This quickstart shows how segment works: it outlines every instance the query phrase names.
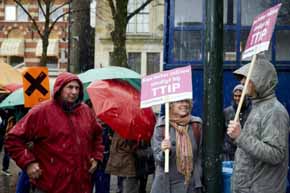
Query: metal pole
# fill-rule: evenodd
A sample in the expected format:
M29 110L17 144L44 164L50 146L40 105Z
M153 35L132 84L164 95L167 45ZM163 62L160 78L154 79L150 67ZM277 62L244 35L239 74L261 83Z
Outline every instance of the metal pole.
M71 41L71 3L72 1L70 0L69 4L68 5L68 12L69 10L68 17L68 50L67 54L68 52L67 57L67 71L70 72L71 72L70 65L70 57Z
M206 23L205 40L206 38L205 49L204 74L204 96L203 100L204 104L204 120L203 159L204 183L207 193L220 193L222 185L221 166L220 154L223 141L223 106L223 50L223 27L223 1L215 0L206 0Z

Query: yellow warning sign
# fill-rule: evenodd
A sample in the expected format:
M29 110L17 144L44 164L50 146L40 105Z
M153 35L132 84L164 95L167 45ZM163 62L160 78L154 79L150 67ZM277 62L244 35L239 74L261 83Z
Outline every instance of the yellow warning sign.
M24 106L27 107L32 107L37 104L45 100L51 99L50 98L49 81L48 72L48 68L46 67L27 67L22 73L23 80L24 100Z

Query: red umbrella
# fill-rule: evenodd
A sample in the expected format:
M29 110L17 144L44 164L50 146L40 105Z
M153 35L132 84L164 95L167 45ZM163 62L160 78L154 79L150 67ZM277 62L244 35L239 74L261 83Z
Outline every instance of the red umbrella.
M87 89L88 93L93 105L94 110L98 118L107 124L115 131L121 136L126 139L135 140L141 140L139 139L149 140L152 136L156 120L154 113L151 108L147 108L143 109L140 108L140 92L133 87L128 82L120 80L103 80L101 81L97 81L90 84Z

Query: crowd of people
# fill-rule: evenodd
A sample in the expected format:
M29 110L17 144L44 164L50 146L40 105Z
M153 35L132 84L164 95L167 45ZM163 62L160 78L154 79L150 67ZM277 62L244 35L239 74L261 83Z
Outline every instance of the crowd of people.
M147 176L154 173L152 185L150 193L202 193L205 188L202 183L202 119L191 114L193 106L192 101L188 99L172 102L169 106L169 139L165 139L165 117L159 115L151 141L144 141L130 140L123 138L106 124L96 118L90 103L83 103L83 86L78 77L70 73L63 73L58 76L54 86L52 99L33 107L15 126L15 118L8 118L1 114L1 123L8 121L5 125L5 132L1 131L1 145L5 135L5 152L2 173L8 173L6 158L10 156L22 170L21 176L25 179L29 189L36 193L89 193L93 191L97 193L110 193L110 175L118 176L118 188L117 193L146 193ZM233 193L282 193L286 192L288 165L288 147L289 117L287 111L275 96L275 89L278 81L276 71L272 64L260 55L257 59L247 87L243 86L247 77L250 63L233 72L241 82L232 89L232 104L224 109L225 126L224 131L224 143L220 144L222 148L221 159L234 161L234 165L231 189ZM243 103L238 122L233 120L244 88L247 96ZM164 172L165 151L170 149L169 160L169 173ZM18 193L23 193L24 189L20 188Z

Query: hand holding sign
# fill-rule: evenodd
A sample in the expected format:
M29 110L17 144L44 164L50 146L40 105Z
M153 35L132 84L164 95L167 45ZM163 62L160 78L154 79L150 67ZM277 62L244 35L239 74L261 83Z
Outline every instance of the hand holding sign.
M184 99L192 99L192 83L191 66L186 67L178 68L146 76L142 78L141 97L141 108L143 108L159 104L165 103L165 140L168 141L169 139L169 102L178 101ZM166 148L165 153L165 164L164 169L166 173L169 172L169 149Z

